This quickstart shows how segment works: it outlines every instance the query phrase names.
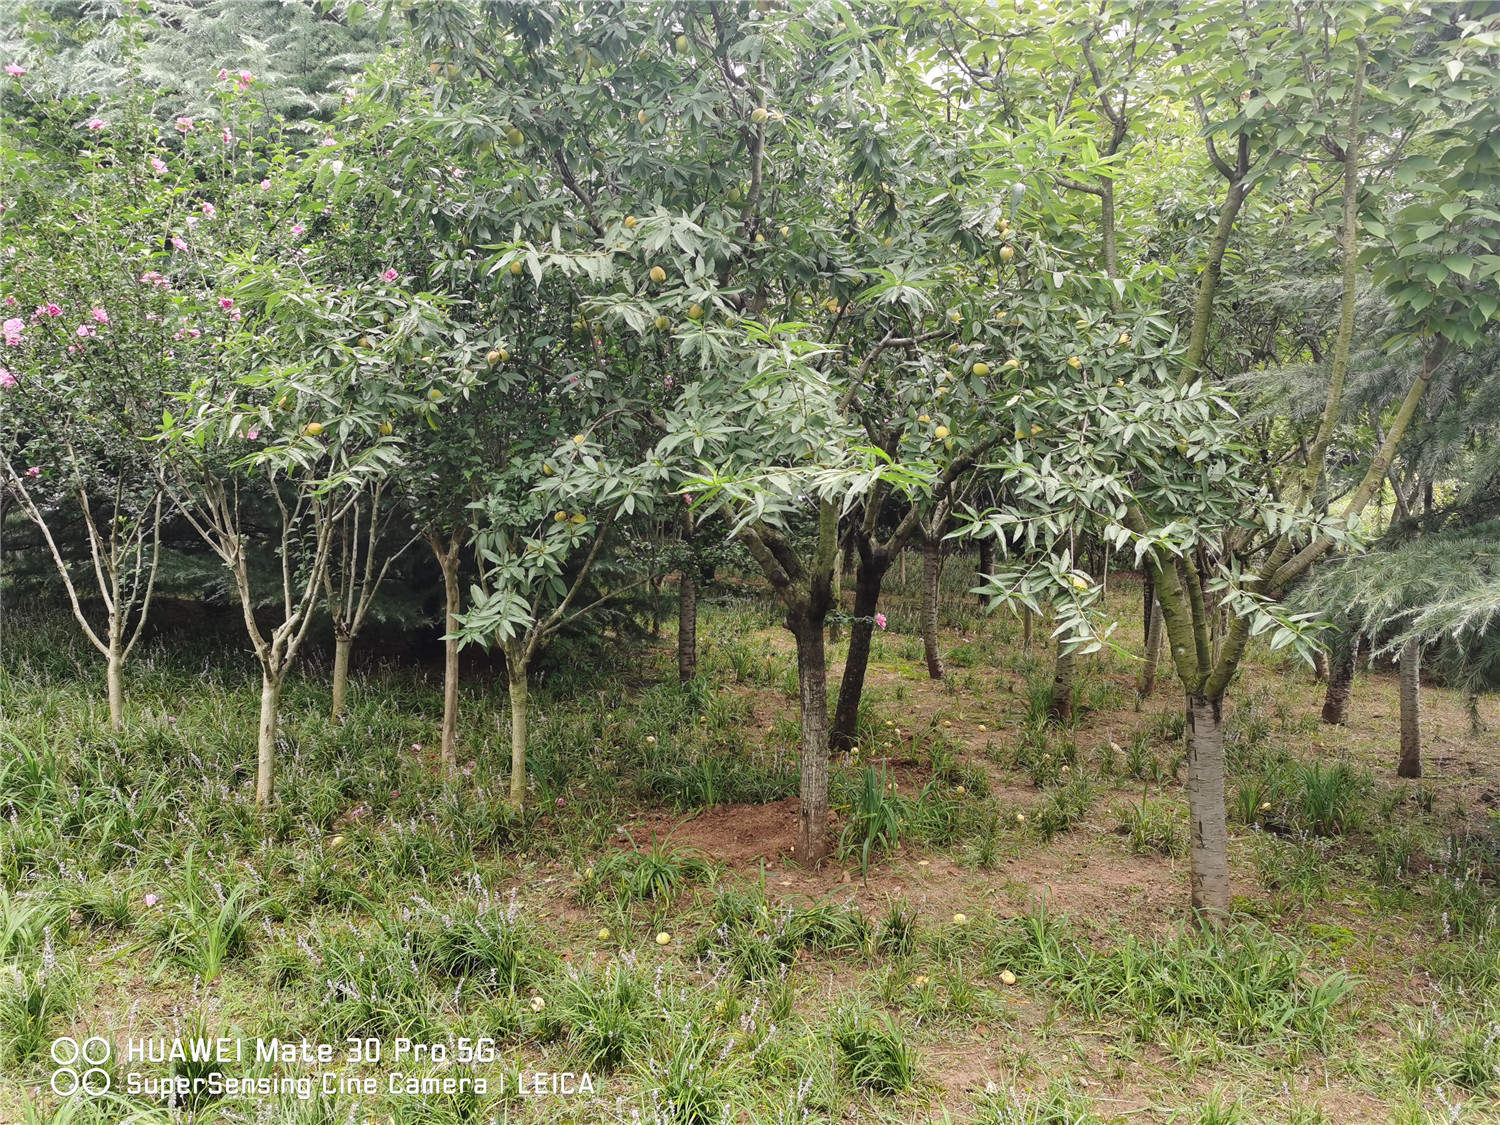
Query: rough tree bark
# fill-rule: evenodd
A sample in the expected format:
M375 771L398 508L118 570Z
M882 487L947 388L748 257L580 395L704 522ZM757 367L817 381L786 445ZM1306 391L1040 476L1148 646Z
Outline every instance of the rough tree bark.
M827 711L827 671L824 638L824 614L794 610L788 612L787 625L796 640L802 733L800 761L800 803L798 829L798 851L810 864L820 861L826 853L829 775Z
M830 746L837 750L848 750L856 744L858 713L875 625L874 620L883 579L892 559L885 550L876 549L860 554L856 572L853 614L848 651L840 684L833 725L830 734Z
M1420 778L1422 774L1420 716L1420 674L1421 654L1420 643L1415 637L1406 641L1401 649L1399 677L1400 713L1400 756L1397 773L1402 778Z
M345 709L353 638L345 633L336 631L331 690L331 718L336 722L340 720Z
M1358 639L1354 637L1345 637L1335 647L1330 660L1325 697L1322 707L1321 716L1323 722L1332 725L1342 725L1346 722L1358 657Z
M457 757L456 739L459 698L458 692L460 671L458 630L460 626L458 618L461 608L461 591L459 581L459 568L462 534L455 530L444 540L434 534L429 537L429 542L443 575L445 599L444 673L444 706L440 742L440 768L445 775L455 769Z
M1053 721L1062 724L1071 723L1073 716L1075 673L1075 654L1071 651L1066 651L1063 640L1059 637L1057 644L1051 703L1049 709L1049 718Z
M263 805L269 803L273 794L276 736L279 712L279 701L282 688L283 670L263 666L263 676L257 742L256 804Z
M1225 796L1225 773L1222 698L1190 695L1187 701L1187 725L1188 791L1190 811L1191 901L1194 909L1226 911L1229 903L1229 882L1227 852L1228 835Z
M528 661L524 644L513 642L505 645L508 681L511 735L511 759L509 797L512 806L519 810L524 806L526 783L527 726L529 693Z

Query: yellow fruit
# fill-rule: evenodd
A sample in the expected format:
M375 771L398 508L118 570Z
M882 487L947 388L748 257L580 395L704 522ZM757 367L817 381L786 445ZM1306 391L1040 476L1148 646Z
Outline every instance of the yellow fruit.
M1123 345L1129 344L1131 341L1131 335L1127 332L1122 332L1119 336L1117 342Z
M672 940L671 935L667 932L663 931L658 933L655 938L656 943L660 946L667 946Z
M988 364L983 362L979 362L974 364L971 370L973 374L980 377L984 377L988 375L990 371Z
M519 260L514 260L509 267L509 272L513 275L520 275L523 270L523 263Z
M362 336L359 340L359 345L362 347L367 348L371 347L371 342L367 336Z
M757 124L764 123L770 116L769 111L763 107L756 107L751 114L751 121Z
M649 117L645 109L639 109L637 115L637 119L640 124L643 125L647 124Z
M571 522L575 525L580 525L586 522L586 517L581 513L576 513L571 517Z
M335 835L329 839L328 846L330 849L339 847L344 841L344 837L341 835Z
M512 125L506 130L506 140L513 146L520 146L524 141L524 135L519 128Z
M788 237L791 232L789 226L782 225L779 229L779 231L782 237Z
M381 436L390 436L393 432L393 425L389 422L382 422L379 427L379 432Z
M1077 369L1081 367L1081 359L1077 355L1069 357L1067 362L1068 366L1072 368Z
M533 1012L539 1013L545 1009L546 1005L546 1001L541 996L533 996L530 1002L530 1007Z
M956 325L962 323L962 314L957 310L950 310L947 315L950 322Z
M676 39L674 44L678 53L685 53L690 49L691 45L690 41L686 35L679 35Z
M754 240L758 243L765 243L765 235L762 233L757 233Z
M1042 431L1042 427L1034 423L1031 427L1031 432L1032 436L1039 435Z
M1017 982L1017 978L1014 972L1008 969L1003 971L998 975L1002 983L1008 986L1014 986Z
M318 436L323 432L324 428L323 424L316 422L308 422L303 431L304 435L314 437Z
M1122 387L1125 385L1123 379L1118 379L1114 382L1116 386Z
M443 392L437 388L433 388L428 391L427 396L428 399L433 402L440 402L444 397Z
M944 439L949 437L951 431L944 425L938 425L934 431L935 438Z
M660 284L666 281L666 272L661 266L653 266L649 272L649 277L652 282Z
M703 308L698 303L693 303L689 308L687 312L688 317L693 320L699 320L703 315Z
M1008 262L1013 259L1015 252L1014 248L1009 245L1004 245L998 253L1002 261Z
M918 417L919 422L925 423L929 423L931 420L930 415L924 414Z
M567 512L559 510L555 514L553 519L557 522L565 522L568 518Z
M637 225L638 221L634 215L625 217L624 224L628 229L632 229Z
M893 239L888 236L884 238L883 243L884 246L889 247L893 244Z
M601 928L597 933L597 938L602 941L607 940L611 937L611 931L607 928Z
M739 187L730 187L726 193L726 198L730 203L735 204L740 203L742 196Z
M1015 358L1009 358L1003 366L1003 368L1018 369L1020 365L1019 360Z
M580 445L584 444L586 437L582 434L576 434L572 439L575 444Z
M542 467L543 474L547 476L553 475L554 471L550 464L544 463Z
M669 318L664 315L660 315L655 318L654 323L655 327L659 331L665 332L669 330L671 323Z
M955 925L965 925L968 921L967 915L960 913L955 913L952 920Z
M500 350L496 349L492 349L487 354L486 358L489 365L493 366L497 364L501 361L502 357Z

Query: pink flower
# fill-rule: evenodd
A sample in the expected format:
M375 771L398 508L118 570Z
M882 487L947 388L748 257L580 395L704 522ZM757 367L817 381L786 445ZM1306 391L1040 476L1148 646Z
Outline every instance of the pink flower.
M25 476L32 479L38 478L41 474L41 469L37 466L32 466L26 470Z
M321 147L335 147L337 143L336 139L332 137L325 137L321 143Z
M76 335L80 338L86 338L95 335L95 330L86 324L80 324L76 330Z
M229 309L233 308L235 303L232 298L222 297L218 299L219 306L223 309Z
M67 354L71 355L76 354L78 350L78 346L74 344L69 344L66 350Z
M411 748L412 752L420 752L422 749L422 745L419 743L412 743Z
M143 899L144 905L149 908L153 907L158 903L159 899L157 895L153 893L147 893Z
M96 116L87 121L85 127L92 131L97 131L102 130L105 126L105 122Z
M5 71L8 75L18 77L27 73L26 69L14 63L5 65Z
M228 79L229 75L227 68L221 68L217 74L217 79L221 81Z
M22 334L25 328L25 322L20 318L9 318L2 325L6 345L16 345L21 343Z
M305 232L305 226L300 223L294 223L291 227L291 231L294 235L299 236Z
M176 250L182 251L186 251L188 247L185 241L179 236L173 235L171 238L171 243Z
M214 205L209 202L202 203L202 214L206 217L213 217L216 213L216 209Z
M193 130L194 125L194 121L191 117L181 116L176 119L175 127L178 132L185 134Z
M555 799L555 806L560 809L565 807L566 803L565 799L561 795Z
M18 304L17 298L12 294L5 297L4 302L7 306L14 307Z
M887 626L887 618L885 614L881 613L875 613L874 620L878 628L885 630Z
M49 302L45 305L38 308L40 313L49 317L58 317L62 315L62 309L57 304Z
M387 268L381 275L382 279L388 282L396 280L398 276L397 271L393 268Z
M253 441L258 439L260 431L256 428L248 431L245 436L247 440Z
M0 367L0 389L10 389L18 386L18 381L10 371Z
M221 140L224 145L227 146L233 143L233 136L229 129L225 128L221 133Z
M268 179L263 179L258 185L260 190L264 191L269 190L271 184Z
M232 309L229 313L229 318L233 321L239 321L241 318L241 313L239 309Z
M110 324L108 312L103 308L97 306L92 308L90 314L93 320L102 324Z
M150 165L156 175L164 174L167 169L167 164L161 159L153 156L150 160Z
M242 91L250 86L254 81L254 77L252 73L246 70L242 70L238 72L236 83L237 87Z

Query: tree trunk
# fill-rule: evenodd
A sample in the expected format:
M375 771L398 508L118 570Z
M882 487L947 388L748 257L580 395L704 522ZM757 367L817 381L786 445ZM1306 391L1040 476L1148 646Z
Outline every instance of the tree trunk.
M922 627L922 638L929 679L942 679L943 671L938 645L938 600L941 556L941 544L935 535L925 538L923 548Z
M261 701L257 745L256 803L263 806L269 804L273 795L276 737L282 681L281 674L263 665Z
M511 771L509 795L512 806L518 811L524 808L526 781L527 720L528 702L528 672L524 658L518 654L514 658L508 650L507 661L511 723Z
M831 748L838 750L848 750L856 744L858 715L875 626L874 619L883 580L891 561L884 553L872 552L868 559L861 556L857 569L852 623L848 651L845 661L830 739Z
M1421 658L1420 643L1414 638L1406 641L1401 650L1399 675L1400 695L1400 733L1401 751L1397 774L1404 778L1418 778L1422 776L1420 718L1420 666Z
M459 564L457 549L438 554L444 580L446 633L444 643L444 705L440 749L440 769L445 774L451 773L457 764L456 735L458 709L459 663L459 643L454 635L459 627L458 616L461 606L458 570Z
M1033 613L1029 607L1023 607L1022 613L1023 625L1023 648L1028 652L1032 649L1034 625Z
M1159 666L1164 624L1161 605L1154 597L1146 632L1144 661L1138 686L1138 693L1141 698L1147 698L1152 694Z
M117 732L123 730L123 660L118 640L111 637L110 650L107 656L106 681L111 730Z
M1186 728L1188 763L1188 788L1191 846L1191 904L1196 911L1226 913L1229 905L1229 886L1222 698L1189 695L1187 699Z
M812 866L821 862L827 852L829 772L826 664L823 616L788 614L788 626L796 639L800 695L801 743L800 780L800 805L797 844L798 855L803 863Z
M1052 697L1048 716L1055 722L1066 724L1072 722L1075 673L1075 652L1065 651L1064 642L1060 637L1057 644L1054 679L1052 685Z
M994 568L995 554L995 543L993 539L986 538L979 541L978 581L977 585L982 585L989 580ZM984 595L977 595L980 605L984 603Z
M1349 637L1336 646L1330 663L1321 717L1324 723L1332 725L1342 725L1346 722L1357 662L1358 637Z
M342 718L346 703L349 669L353 638L341 632L336 634L332 681L332 700L331 717L336 722Z
M695 678L697 671L696 645L697 633L697 560L690 558L680 573L677 651L679 682L685 685Z
M837 555L832 575L832 604L834 611L834 619L828 626L828 643L837 643L841 636L841 624L839 616L842 611L842 579L844 567L844 552L841 548Z

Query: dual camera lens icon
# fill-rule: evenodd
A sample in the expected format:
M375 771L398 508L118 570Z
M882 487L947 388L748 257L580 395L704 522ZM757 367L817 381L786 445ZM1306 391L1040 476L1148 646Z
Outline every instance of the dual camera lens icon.
M51 1043L51 1059L59 1066L51 1075L50 1085L53 1093L61 1097L69 1097L80 1092L88 1096L97 1097L106 1094L110 1089L111 1075L101 1067L111 1058L112 1047L109 1041L99 1036L86 1038L82 1043L71 1037L62 1037Z

